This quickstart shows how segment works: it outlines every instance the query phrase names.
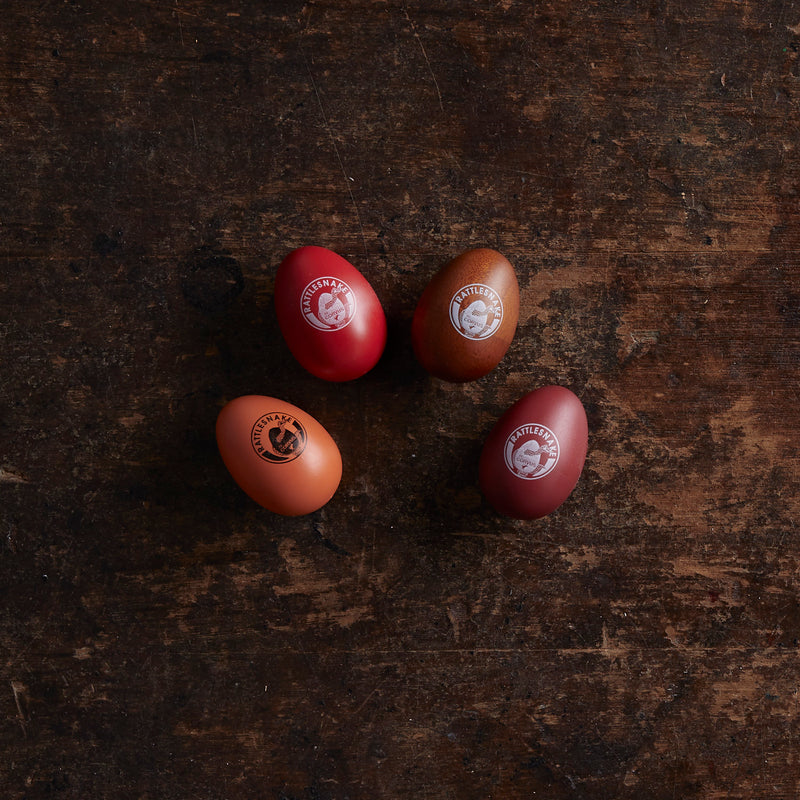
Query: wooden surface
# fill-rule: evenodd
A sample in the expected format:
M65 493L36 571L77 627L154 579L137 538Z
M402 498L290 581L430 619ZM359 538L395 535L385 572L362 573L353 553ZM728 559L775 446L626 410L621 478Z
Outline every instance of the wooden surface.
M800 792L800 476L798 472L800 281L800 3L774 0L568 3L489 0L268 2L8 1L0 18L0 788L3 798L270 798L277 800L580 798L796 798ZM325 245L352 261L374 285L390 321L390 345L375 371L344 387L316 380L294 363L277 329L271 300L275 268L291 248ZM276 395L316 415L340 444L345 476L334 500L309 518L283 519L258 508L233 484L217 453L212 427L223 402L245 392ZM582 398L591 423L588 461L576 492L553 516L531 524L501 519L488 508L477 488L477 457L498 415L522 394L547 383L565 384ZM520 325L508 356L486 379L460 387L427 377L413 360L408 329L417 297L443 262L477 245L497 248L515 264L521 287Z

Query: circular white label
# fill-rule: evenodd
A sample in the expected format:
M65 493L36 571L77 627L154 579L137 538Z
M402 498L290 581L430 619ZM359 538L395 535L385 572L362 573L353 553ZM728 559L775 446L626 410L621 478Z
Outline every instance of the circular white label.
M483 284L475 283L464 286L455 293L450 301L449 314L451 322L458 333L466 338L473 340L483 340L493 335L502 322L503 312L503 306L500 296L490 287Z
M550 429L538 423L528 423L518 427L508 436L504 448L504 458L506 466L515 476L527 480L535 480L545 477L554 469L559 459L560 449L558 439Z
M301 295L301 309L304 319L315 329L323 331L331 331L340 330L348 325L356 314L356 296L348 284L334 277L326 276L314 280L305 287Z

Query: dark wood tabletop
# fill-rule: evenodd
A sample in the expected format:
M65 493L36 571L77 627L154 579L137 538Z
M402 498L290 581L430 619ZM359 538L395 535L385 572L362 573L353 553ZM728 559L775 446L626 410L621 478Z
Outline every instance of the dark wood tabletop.
M0 21L0 790L2 798L365 800L796 798L800 795L800 473L798 469L800 314L800 4L778 0L659 2L473 0L316 2L7 0ZM274 317L276 267L292 249L312 243L349 259L373 285L389 321L388 347L376 368L341 385L315 378L293 359ZM308 516L281 517L252 502L226 472L213 433L223 404L243 394L268 394L299 406L322 422L342 451L343 479L331 502ZM520 284L520 322L507 356L486 377L460 385L429 376L414 358L408 330L420 293L443 263L477 246L496 249L512 262ZM498 516L480 492L477 465L484 439L502 412L527 392L547 384L566 386L582 400L589 422L589 453L577 488L560 508L536 522Z

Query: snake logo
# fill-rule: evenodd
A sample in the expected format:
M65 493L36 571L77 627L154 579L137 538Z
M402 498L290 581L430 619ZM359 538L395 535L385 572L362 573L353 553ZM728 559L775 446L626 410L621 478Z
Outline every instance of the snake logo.
M539 480L552 472L559 460L560 448L558 440L554 433L547 427L535 422L518 426L507 438L504 449L504 458L506 466L515 476L527 480Z
M254 424L251 433L251 443L258 456L266 461L273 463L284 463L294 460L303 452L307 441L307 433L299 421L290 414L273 412L262 415Z
M464 286L455 293L451 299L449 309L449 315L451 322L458 333L466 338L473 340L481 340L486 339L493 335L502 322L503 314L503 306L499 295L490 287L483 284L475 283Z
M301 295L301 309L303 316L308 323L317 330L326 331L340 330L348 325L352 320L356 311L356 297L352 290L347 283L333 277L328 276L316 279L308 284L304 289Z

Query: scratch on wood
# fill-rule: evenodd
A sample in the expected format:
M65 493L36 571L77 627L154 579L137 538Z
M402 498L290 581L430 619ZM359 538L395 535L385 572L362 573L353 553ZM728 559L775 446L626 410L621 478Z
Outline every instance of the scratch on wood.
M181 46L185 46L182 24L180 14L180 10L177 4L175 6L175 13L178 23L179 31Z
M143 422L145 418L142 414L135 412L127 416L123 416L118 419L119 424L120 424L127 428L132 428Z
M466 610L464 608L460 603L454 603L449 606L447 610L447 615L453 629L453 635L456 642L460 641L461 629L461 621L466 620L467 616Z
M351 202L354 208L364 248L365 254L369 254L364 231L358 207L353 193L350 184L352 180L345 169L343 161L339 152L338 147L321 100L319 92L307 59L303 56L304 61L323 121L325 127L327 131L333 147L335 155L340 167Z
M203 14L187 10L182 8L176 3L173 9L174 15L178 18L181 37L181 43L184 44L183 31L180 21L180 15L199 21L205 24L209 24L223 31L236 31L234 27L225 24L216 19L210 18L208 14ZM226 17L235 17L239 15L228 13ZM150 2L149 5L156 5ZM194 42L197 43L197 38Z
M0 467L0 483L28 483L29 481L24 477L4 469Z
M360 717L361 713L366 706L370 699L379 692L382 688L385 681L381 681L379 685L374 687L366 696L356 709L352 712L351 712L350 716Z
M10 683L16 705L18 717L24 737L27 738L26 718L22 706L21 697L24 696L25 690L25 686L21 683L17 681L11 681Z
M439 105L441 110L444 111L442 96L439 86L423 43L410 16L406 7L404 7L404 13L406 18L411 26L412 32L419 45L423 56L429 71L437 94Z

